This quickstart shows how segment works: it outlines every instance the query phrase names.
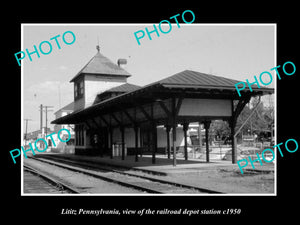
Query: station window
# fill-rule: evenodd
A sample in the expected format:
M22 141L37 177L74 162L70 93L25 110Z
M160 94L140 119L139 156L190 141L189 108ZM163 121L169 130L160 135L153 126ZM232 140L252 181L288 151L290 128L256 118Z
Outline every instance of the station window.
M74 83L74 96L75 100L79 99L79 98L83 97L84 93L84 81L82 80L80 80Z
M75 138L76 146L83 146L84 144L84 126L82 125L76 125L75 134Z

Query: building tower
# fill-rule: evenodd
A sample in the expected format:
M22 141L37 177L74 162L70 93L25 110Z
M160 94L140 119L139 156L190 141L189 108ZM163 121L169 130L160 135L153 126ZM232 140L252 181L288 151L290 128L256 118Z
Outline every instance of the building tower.
M74 83L74 112L84 109L96 103L98 98L96 97L105 91L121 85L127 84L127 78L131 76L126 70L119 65L116 64L101 54L99 45L96 46L97 53L70 81ZM75 124L75 154L88 154L92 148L91 137L93 135L90 130L88 133L87 129L86 124Z
M100 53L100 48L97 44L97 52L95 56L72 78L70 82L74 82L74 111L82 109L92 105L97 95L109 89L123 84L127 82L127 78L131 76L128 72L121 67L111 61Z

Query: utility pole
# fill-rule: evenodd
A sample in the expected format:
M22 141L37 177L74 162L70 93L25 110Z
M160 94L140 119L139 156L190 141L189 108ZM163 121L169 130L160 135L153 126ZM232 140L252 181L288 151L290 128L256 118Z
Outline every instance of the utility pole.
M41 103L40 108L40 129L42 132L43 126L43 106Z
M24 138L25 142L25 146L26 145L27 137L27 131L28 125L28 121L31 121L31 119L24 119L25 122L26 120L25 132L25 136Z
M47 134L47 120L48 122L47 117L48 112L54 111L52 110L48 110L48 108L52 108L55 106L43 106L44 109L45 107L45 111L44 111L46 114L46 124L45 135L46 138Z

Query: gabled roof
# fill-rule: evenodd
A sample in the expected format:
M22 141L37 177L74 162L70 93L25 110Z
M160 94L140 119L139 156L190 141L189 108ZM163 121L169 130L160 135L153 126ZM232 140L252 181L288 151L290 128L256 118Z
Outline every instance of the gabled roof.
M93 104L96 104L100 102L108 99L111 98L113 93L118 95L123 94L125 93L134 91L139 89L142 87L133 84L127 83L120 85L107 90L98 94L96 99Z
M128 72L114 63L109 59L104 56L98 51L96 55L69 81L73 82L76 78L82 74L86 74L113 75L124 76L128 77L132 75L128 73Z
M113 92L129 92L134 91L142 87L140 86L128 83L124 83L126 84L123 84L119 86L117 86L107 90L104 92L102 93Z
M74 102L72 102L62 108L56 111L54 114L58 113L60 111L74 111Z
M222 89L235 89L234 85L240 81L223 77L212 75L194 71L189 70L185 70L183 71L161 80L156 83L158 83L164 86L174 87L178 86L183 87L198 87ZM252 88L259 88L255 85L252 85Z
M68 111L66 110L70 111L73 111L74 109L74 102L72 102L70 103L59 110L63 110Z

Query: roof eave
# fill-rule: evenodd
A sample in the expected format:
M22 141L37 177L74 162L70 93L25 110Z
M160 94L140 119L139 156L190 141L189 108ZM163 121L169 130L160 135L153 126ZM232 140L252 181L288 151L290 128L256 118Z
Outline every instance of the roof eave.
M76 75L69 81L70 83L75 81L77 79L82 75L84 76L85 75L89 75L104 76L120 77L125 77L127 78L131 76L128 72L128 74L113 74L97 73L93 73L83 72L85 73L80 72L80 73Z

